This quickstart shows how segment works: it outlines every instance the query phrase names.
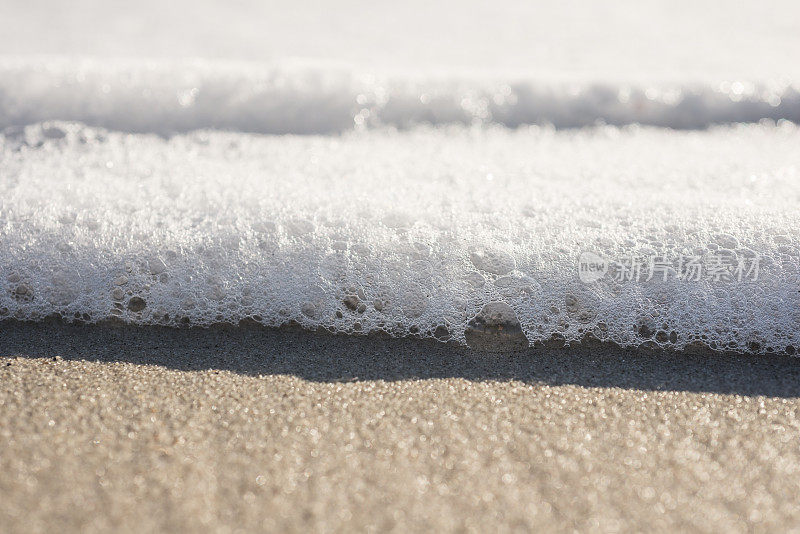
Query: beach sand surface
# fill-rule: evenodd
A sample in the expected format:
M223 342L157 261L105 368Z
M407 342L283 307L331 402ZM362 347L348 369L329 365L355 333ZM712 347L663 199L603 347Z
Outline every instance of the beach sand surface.
M792 358L634 351L607 346L541 349L511 354L485 354L430 341L339 336L288 330L249 329L179 329L0 323L0 532L84 531L373 531L598 530L791 531L800 529L800 361Z

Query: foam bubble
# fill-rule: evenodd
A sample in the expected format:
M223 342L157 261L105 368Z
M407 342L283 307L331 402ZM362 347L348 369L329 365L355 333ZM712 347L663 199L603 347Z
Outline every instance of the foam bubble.
M113 318L134 324L201 325L254 321L268 325L293 323L345 333L384 332L467 342L466 332L497 327L476 319L489 303L512 311L523 337L532 343L556 338L570 342L588 336L625 345L692 346L764 351L797 347L800 316L800 220L796 207L800 197L800 130L792 123L743 125L685 132L637 127L601 127L579 130L438 127L357 132L337 137L260 135L204 130L170 137L112 132L78 123L52 121L9 130L0 137L0 317L36 320L56 313L65 319L94 322ZM580 277L579 262L632 258L697 257L705 262L703 278L675 277L678 268L634 281L615 279L608 268L587 283ZM759 276L717 280L705 277L714 257L761 258Z

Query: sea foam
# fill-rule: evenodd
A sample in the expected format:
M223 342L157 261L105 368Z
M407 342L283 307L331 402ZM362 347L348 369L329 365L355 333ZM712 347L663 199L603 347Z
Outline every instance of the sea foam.
M115 319L134 324L205 325L251 321L274 326L291 323L345 333L384 331L394 335L417 335L465 343L469 323L489 303L504 303L514 312L528 343L558 338L570 342L590 336L628 346L645 343L681 348L694 344L738 350L793 352L800 342L800 214L800 129L786 120L683 131L637 126L601 126L572 130L550 126L502 127L492 106L492 121L444 120L399 130L384 107L366 131L354 129L351 113L363 87L324 93L317 84L305 108L302 95L271 100L264 85L214 82L155 75L125 85L119 76L92 71L62 92L44 87L64 73L30 71L24 78L3 76L2 121L27 125L7 128L0 140L0 314L6 318L33 320L52 315L89 322ZM651 277L618 277L608 265L628 259L668 259L672 266ZM748 272L736 274L734 260L726 277L709 276L716 257L749 261ZM706 111L707 116L736 120L737 103L727 95L723 111ZM352 130L342 135L262 135L243 131L280 131L301 133ZM695 279L678 263L686 258L703 264L703 275ZM606 266L588 277L579 270L583 257ZM182 106L177 96L198 87L191 105ZM206 129L177 134L197 127L236 128L231 132ZM321 116L306 111L316 105L332 113ZM417 96L408 109L429 109Z
M599 124L625 125L634 123L690 130L732 122L756 122L763 119L800 121L800 87L794 79L746 80L714 80L647 83L614 81L596 82L587 77L563 81L518 77L480 77L383 74L326 65L282 63L276 64L194 61L121 61L8 58L0 60L0 129L50 120L69 120L120 131L168 135L206 128L270 134L333 134L355 130L394 127L402 130L422 124L499 125L514 127L537 124L568 128Z

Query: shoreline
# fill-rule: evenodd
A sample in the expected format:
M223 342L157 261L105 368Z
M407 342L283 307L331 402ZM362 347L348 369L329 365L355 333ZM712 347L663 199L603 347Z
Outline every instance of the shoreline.
M737 357L769 358L777 357L800 358L800 354L792 346L790 350L776 350L771 347L756 346L746 349L713 347L704 341L697 339L680 348L658 344L653 338L637 346L623 345L595 337L593 333L588 332L579 340L569 340L561 336L554 336L546 340L536 340L524 348L504 349L504 335L494 342L499 348L478 348L492 346L492 339L483 340L475 347L461 344L453 340L443 340L427 335L413 334L397 336L381 330L365 332L337 332L325 327L310 328L292 320L280 326L272 326L248 319L233 323L224 322L205 325L183 324L178 325L129 323L117 318L112 318L94 322L88 322L78 318L67 320L56 314L35 320L8 318L0 319L0 333L6 329L24 331L31 331L41 328L88 329L100 331L165 332L203 333L208 332L237 332L250 335L260 333L264 335L286 333L321 337L346 338L356 340L407 340L413 343L425 343L478 354L516 354L530 352L589 350L630 351L645 354L672 356ZM514 324L500 326L513 328Z
M295 373L304 378L323 377L337 379L337 374L360 370L371 379L391 380L461 377L473 380L519 379L526 380L539 379L539 373L554 366L562 366L561 370L580 377L584 371L595 375L599 364L606 378L603 383L586 379L586 386L648 388L652 386L641 372L671 379L657 384L675 383L675 390L690 388L689 378L699 387L712 369L720 374L717 386L746 369L759 374L752 378L769 379L773 370L797 370L797 396L800 396L800 358L783 353L760 354L713 350L707 347L698 347L694 350L674 350L657 347L625 347L592 339L569 345L558 339L514 351L481 351L453 342L442 342L432 338L394 337L384 333L353 335L306 329L298 325L269 327L254 323L235 325L222 324L205 327L140 326L121 323L77 324L49 319L42 322L0 321L0 357L16 352L35 357L57 355L63 359L155 365L182 371L216 369L251 375L256 374ZM314 359L296 360L290 351L295 345L314 352ZM348 354L351 358L332 359L324 357L337 351ZM397 354L414 354L425 356L416 362L412 357L398 358ZM748 394L749 388L736 393Z

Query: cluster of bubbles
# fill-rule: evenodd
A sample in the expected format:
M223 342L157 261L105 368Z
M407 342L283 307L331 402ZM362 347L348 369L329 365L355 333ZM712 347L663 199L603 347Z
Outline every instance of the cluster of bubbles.
M800 233L796 204L800 199L800 133L794 124L761 124L685 132L607 126L567 132L541 126L523 129L421 128L405 132L381 131L337 137L264 136L204 130L172 137L116 133L72 122L46 122L7 130L0 137L0 243L0 319L37 320L51 316L82 322L118 321L140 325L293 324L351 334L378 332L466 343L477 317L491 313L509 323L494 326L520 332L529 343L591 339L635 346L793 352L800 341ZM621 281L608 276L588 284L578 278L578 257L588 249L609 258L649 255L705 254L721 250L761 255L761 272L758 280L718 282L677 280Z

